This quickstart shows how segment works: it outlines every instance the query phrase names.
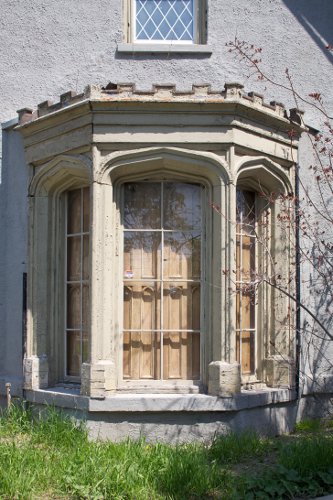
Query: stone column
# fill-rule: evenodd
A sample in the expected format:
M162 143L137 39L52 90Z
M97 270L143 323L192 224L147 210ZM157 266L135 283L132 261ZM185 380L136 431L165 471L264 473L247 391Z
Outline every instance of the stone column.
M114 232L112 186L98 182L93 182L91 186L91 258L90 267L91 271L90 284L90 362L82 364L81 373L81 393L94 398L105 398L108 393L116 391L115 347L116 343L115 336L115 325L116 319L113 293L115 288L113 267L115 264L111 256L115 254L114 247ZM93 156L94 180L99 167L100 157L98 150L94 147Z

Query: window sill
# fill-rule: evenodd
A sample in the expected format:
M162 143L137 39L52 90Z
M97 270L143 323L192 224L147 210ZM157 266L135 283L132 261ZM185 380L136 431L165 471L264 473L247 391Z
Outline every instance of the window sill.
M288 389L280 389L244 390L233 397L218 397L201 394L128 394L115 394L104 399L95 399L80 395L78 390L55 387L43 390L27 391L26 397L31 403L52 405L67 408L71 408L93 412L199 412L215 412L236 411L263 406L288 402L296 398L295 392Z
M149 44L145 43L119 43L117 49L117 53L129 54L152 53L163 53L182 54L180 53L206 55L208 56L212 54L212 48L210 45L198 44L165 44L153 43Z

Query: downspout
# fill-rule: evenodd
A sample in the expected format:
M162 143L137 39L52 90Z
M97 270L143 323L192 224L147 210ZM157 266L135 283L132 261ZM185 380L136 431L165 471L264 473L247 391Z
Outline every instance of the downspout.
M300 220L299 210L300 206L299 193L299 173L300 167L298 163L296 164L295 181L295 222L296 254L295 258L296 268L296 341L295 364L295 387L297 399L300 397L300 374L301 352L301 309L300 305L301 299L301 292L300 288L301 284L300 273L300 230L299 226Z
M26 398L24 386L24 372L23 367L27 352L27 272L23 272L22 281L22 355L23 385L22 392L23 398L24 402Z

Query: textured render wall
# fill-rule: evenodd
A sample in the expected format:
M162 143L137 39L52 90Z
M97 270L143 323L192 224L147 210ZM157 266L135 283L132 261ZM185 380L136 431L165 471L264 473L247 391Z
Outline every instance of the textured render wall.
M8 1L0 0L1 11L0 22L1 44L0 66L2 75L0 83L0 121L12 118L16 109L50 99L70 89L80 90L88 83L98 83L131 81L140 83L142 87L149 88L152 82L161 83L171 82L188 89L193 82L209 82L216 87L222 87L225 81L240 81L250 90L262 90L262 86L254 81L250 82L226 49L225 43L237 36L264 48L264 55L267 59L269 73L276 78L284 78L285 67L289 67L300 90L306 94L319 88L325 95L330 93L330 74L332 58L324 48L330 34L333 15L333 3L329 0L236 0L209 0L208 41L213 49L212 57L177 55L122 55L116 53L117 43L122 41L122 0L38 0L16 0ZM283 99L288 104L295 104L280 92L275 91L269 97Z
M18 108L35 105L47 99L56 99L62 93L70 89L81 91L87 83L136 82L140 88L150 88L151 83L176 83L179 88L188 89L195 82L209 82L216 88L222 88L225 81L237 81L244 84L247 90L254 90L264 93L270 99L281 101L290 107L294 106L293 98L281 89L272 88L248 77L248 73L228 52L224 44L236 36L263 48L262 57L269 75L283 82L285 67L290 69L297 89L305 95L318 90L325 96L329 109L333 111L332 74L332 55L325 49L325 45L332 42L333 0L209 0L208 29L208 42L212 47L212 56L164 54L123 55L116 52L117 43L123 41L122 0L45 0L0 0L0 33L2 49L0 53L0 122L11 119ZM1 194L0 308L0 331L2 348L0 352L0 370L20 376L20 368L17 357L10 357L21 350L21 331L18 325L21 317L21 277L26 257L26 231L25 204L26 170L19 145L10 150L13 157L4 157ZM307 115L307 121L320 128L320 119L311 109ZM308 151L304 147L302 163L308 163ZM13 144L11 140L3 146L5 151Z
M23 289L23 274L26 270L27 240L27 201L28 169L24 167L24 153L21 139L18 133L11 129L3 131L3 161L2 181L0 187L0 302L0 393L4 393L4 386L5 382L11 382L14 395L18 392L22 382L22 311Z

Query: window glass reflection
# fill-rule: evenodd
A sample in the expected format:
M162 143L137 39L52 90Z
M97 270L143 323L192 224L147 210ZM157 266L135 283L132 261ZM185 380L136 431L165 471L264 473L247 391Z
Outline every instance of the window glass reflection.
M159 229L161 226L161 183L142 183L126 183L124 186L124 228L128 229L132 228L149 229Z

